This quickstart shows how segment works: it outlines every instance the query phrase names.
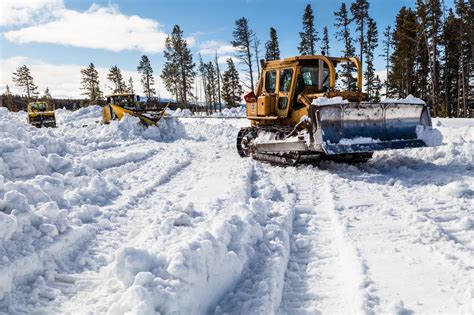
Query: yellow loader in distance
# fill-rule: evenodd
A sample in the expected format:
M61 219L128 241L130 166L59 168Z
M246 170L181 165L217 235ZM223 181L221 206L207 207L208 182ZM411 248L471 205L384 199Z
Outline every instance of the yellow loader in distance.
M102 114L102 123L107 124L116 119L121 120L125 114L131 115L139 118L141 123L146 126L152 126L157 124L160 119L164 116L169 103L165 108L158 110L142 109L139 96L132 93L120 93L107 96L107 104L103 107Z
M28 102L27 112L28 110L27 122L32 125L39 128L42 127L56 127L56 123L54 107L53 105L49 106L47 102Z
M314 56L299 56L263 63L259 82L256 91L248 94L244 97L246 104L246 115L251 123L251 127L242 128L238 133L236 145L239 155L276 163L294 165L305 160L329 159L350 162L364 162L371 158L374 151L392 149L411 148L425 146L425 142L417 137L416 126L431 127L431 120L428 108L424 103L409 104L405 103L367 103L367 95L362 92L362 72L359 60L355 58L339 58L316 55ZM336 66L345 64L353 68L356 74L350 89L342 90L337 86L346 85L338 83Z

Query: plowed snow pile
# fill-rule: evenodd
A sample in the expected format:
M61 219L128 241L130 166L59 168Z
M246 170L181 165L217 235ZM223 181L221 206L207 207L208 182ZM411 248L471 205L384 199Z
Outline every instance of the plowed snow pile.
M38 129L27 125L25 113L10 113L0 107L0 313L139 314L224 314L407 313L472 313L472 280L474 264L474 125L471 120L435 119L432 124L443 134L443 146L410 150L378 152L366 165L351 165L326 162L318 166L278 167L239 157L235 151L235 138L238 128L247 124L246 120L232 119L166 118L156 127L144 129L133 116L107 126L98 124L101 108L93 106L74 112L57 110L58 129ZM224 113L224 118L243 114L236 110Z

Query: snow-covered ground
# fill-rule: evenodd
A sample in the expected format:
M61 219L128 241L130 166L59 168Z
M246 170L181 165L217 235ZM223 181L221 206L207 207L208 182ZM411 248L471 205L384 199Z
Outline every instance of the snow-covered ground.
M167 118L156 128L142 129L132 117L106 126L95 123L100 119L100 107L88 107L75 112L57 110L59 127L55 129L36 129L26 124L25 113L11 114L0 107L0 313L17 314L102 314L247 314L390 313L397 314L472 313L474 265L474 125L472 120L440 119L432 123L443 135L443 146L410 150L378 152L366 165L351 165L326 162L318 166L278 167L239 157L235 149L235 138L239 127L247 125L246 119Z

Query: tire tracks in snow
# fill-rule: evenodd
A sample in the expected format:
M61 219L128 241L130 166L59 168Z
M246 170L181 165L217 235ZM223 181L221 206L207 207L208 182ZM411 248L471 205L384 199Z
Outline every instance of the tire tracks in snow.
M368 276L366 264L355 246L345 235L345 228L340 220L336 209L334 184L331 177L324 171L309 168L301 172L295 181L295 188L298 193L298 201L296 205L291 240L291 252L286 273L281 305L279 314L355 313L373 313L378 302L378 298L370 287L371 282Z

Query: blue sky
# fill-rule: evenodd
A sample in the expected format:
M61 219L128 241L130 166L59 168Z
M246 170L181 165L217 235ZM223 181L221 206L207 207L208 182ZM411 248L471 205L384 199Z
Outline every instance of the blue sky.
M296 55L303 11L308 2L313 6L316 28L321 34L323 26L328 26L331 39L331 55L340 55L341 46L334 37L334 13L343 1L339 0L300 1L220 0L187 1L183 0L109 1L46 0L24 1L5 0L1 3L3 15L0 25L0 57L2 61L2 71L0 79L0 89L11 83L11 70L22 63L31 64L33 74L41 91L47 84L55 96L80 96L78 68L92 62L102 69L101 78L105 90L105 71L116 63L128 75L133 76L136 89L139 85L138 76L134 73L141 54L147 54L150 58L158 81L163 63L162 42L175 24L180 25L194 53L200 51L205 59L210 60L215 49L221 57L220 61L233 54L230 44L235 19L246 16L262 44L261 50L264 55L264 44L268 38L268 30L271 25L277 29L282 57ZM369 13L377 21L380 38L386 25L393 25L397 13L402 6L414 7L415 0L371 0ZM376 65L377 70L383 71L383 60L378 57ZM156 82L161 95L168 96L160 82ZM446 0L447 7L452 6L452 0ZM137 29L138 34L130 34L131 29ZM96 32L100 27L104 32ZM144 33L149 35L141 38Z

